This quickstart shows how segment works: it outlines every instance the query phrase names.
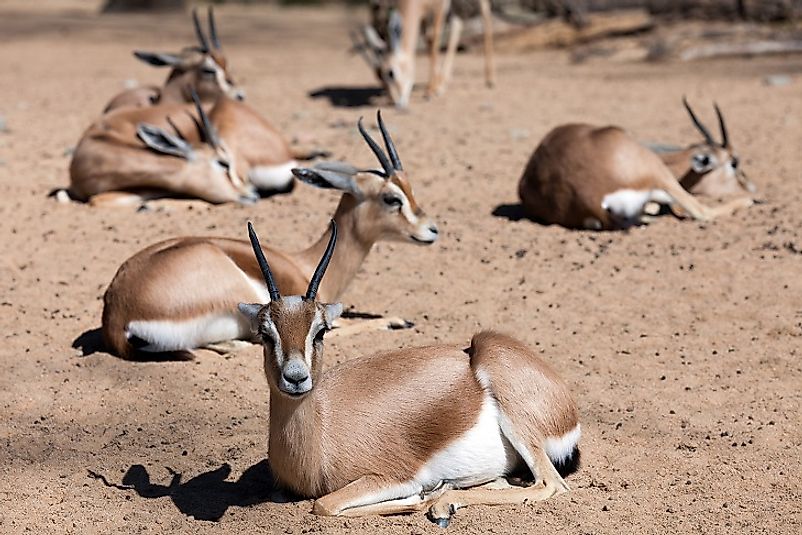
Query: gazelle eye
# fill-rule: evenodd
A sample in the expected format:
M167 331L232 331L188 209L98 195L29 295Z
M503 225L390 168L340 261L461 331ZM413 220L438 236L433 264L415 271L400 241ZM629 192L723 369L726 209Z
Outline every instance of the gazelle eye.
M203 68L201 71L204 76L208 76L213 77L217 74L215 69L213 68Z
M385 195L383 198L383 202L390 207L401 207L403 203L402 199L394 195Z
M317 333L314 338L314 342L317 344L318 343L322 343L327 330L325 327L320 329Z
M386 74L389 81L390 80L395 80L395 78L394 69L388 69Z
M217 159L216 161L218 165L220 165L223 169L227 170L230 169L230 162L227 161L222 159Z
M733 169L737 169L739 164L739 160L737 157L733 156L731 160L731 165Z

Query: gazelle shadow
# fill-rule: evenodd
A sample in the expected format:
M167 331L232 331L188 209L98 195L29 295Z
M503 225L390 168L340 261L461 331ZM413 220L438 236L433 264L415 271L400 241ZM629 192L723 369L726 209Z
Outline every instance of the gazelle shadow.
M323 98L328 99L330 104L335 107L343 107L352 108L370 106L375 106L374 100L384 95L384 89L378 86L366 87L355 87L333 86L331 87L323 87L312 91L308 94L312 99Z
M169 497L178 509L184 514L198 520L219 521L230 506L245 507L267 502L285 503L293 500L278 490L267 460L262 460L245 470L236 481L227 481L232 471L230 464L226 463L215 469L182 482L183 475L167 467L172 479L167 485L153 483L147 469L141 465L132 465L124 475L121 484L111 483L102 475L89 471L90 476L101 481L106 486L122 490L134 490L140 497L149 499Z

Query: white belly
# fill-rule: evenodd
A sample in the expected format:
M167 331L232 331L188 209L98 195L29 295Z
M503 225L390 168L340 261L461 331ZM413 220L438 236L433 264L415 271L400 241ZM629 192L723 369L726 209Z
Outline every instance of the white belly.
M434 455L417 473L414 480L422 485L424 489L433 487L442 481L449 481L457 487L468 487L491 481L508 473L520 463L520 457L503 435L499 425L499 413L496 401L486 394L478 420L472 428L445 448Z

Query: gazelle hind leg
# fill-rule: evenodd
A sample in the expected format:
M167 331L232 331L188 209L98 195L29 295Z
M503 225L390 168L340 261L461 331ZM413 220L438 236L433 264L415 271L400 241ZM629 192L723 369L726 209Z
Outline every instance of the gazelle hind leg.
M434 89L435 95L442 95L446 89L451 80L456 52L463 25L462 20L458 17L452 15L449 31L449 40L439 83Z
M235 340L230 340L208 344L202 347L202 349L206 349L222 355L230 354L242 349L251 347L253 344L249 341L233 339Z
M493 48L493 33L492 16L490 0L479 0L480 7L483 20L484 48L485 66L485 80L486 86L491 88L495 86L495 66Z
M506 480L501 481L497 480L481 486L468 489L450 490L445 492L429 509L427 516L433 522L442 527L448 526L451 517L458 509L471 505L497 505L526 503L546 500L554 496L568 491L569 487L565 482L542 449L538 449L533 453L536 466L535 483L527 487L520 487L509 485Z

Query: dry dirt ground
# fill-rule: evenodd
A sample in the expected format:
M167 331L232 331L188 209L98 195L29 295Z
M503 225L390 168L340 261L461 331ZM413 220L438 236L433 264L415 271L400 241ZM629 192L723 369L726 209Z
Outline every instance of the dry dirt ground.
M366 352L444 341L464 343L480 328L502 328L537 348L567 379L581 406L583 467L568 480L574 491L542 504L460 510L449 529L453 533L800 533L802 334L802 192L799 151L802 138L802 57L679 65L570 65L564 52L499 57L498 88L483 88L480 55L460 55L448 97L427 102L416 92L411 113L386 112L421 205L441 224L442 239L432 247L382 243L376 247L343 300L358 311L398 314L417 323L414 329L330 341L325 352L328 366ZM46 193L67 183L68 150L125 79L158 82L164 74L132 60L133 47L171 51L192 40L188 17L96 17L89 2L4 3L0 15L0 92L6 131L0 134L0 336L0 533L221 533L441 533L421 515L349 520L313 517L310 500L285 503L273 489L266 459L267 391L257 347L226 357L202 351L194 362L131 363L100 351L85 357L71 346L76 337L99 326L102 293L121 262L143 246L168 237L192 234L244 237L245 221L253 218L266 242L290 249L309 243L323 231L338 195L301 185L291 195L274 197L249 207L172 202L149 214L57 204ZM620 233L574 232L518 218L515 189L519 173L540 138L557 123L576 121L622 124L643 139L680 143L698 139L679 102L685 93L710 122L714 97L726 112L733 138L766 203L707 225L665 218L650 226ZM338 8L311 11L224 7L218 11L224 45L252 103L290 136L329 148L336 156L364 166L376 164L355 131L355 120L387 103L374 96L372 74L348 49L347 27L361 14ZM765 76L791 74L789 86L766 86Z

